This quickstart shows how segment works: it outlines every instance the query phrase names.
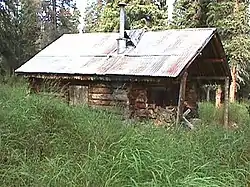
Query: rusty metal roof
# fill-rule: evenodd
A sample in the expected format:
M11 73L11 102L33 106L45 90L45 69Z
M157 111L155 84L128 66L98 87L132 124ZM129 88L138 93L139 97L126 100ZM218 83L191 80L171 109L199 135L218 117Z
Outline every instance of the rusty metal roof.
M118 33L97 33L75 34L68 34L64 35L39 53L26 63L16 70L16 73L32 73L79 74L114 75L132 75L153 76L157 77L161 76L172 77L177 77L181 72L195 57L208 42L217 30L213 28L204 28L202 29L193 29L171 30L153 32L143 32L142 30L126 31L131 40L136 46L135 48L131 48L121 55L116 54Z

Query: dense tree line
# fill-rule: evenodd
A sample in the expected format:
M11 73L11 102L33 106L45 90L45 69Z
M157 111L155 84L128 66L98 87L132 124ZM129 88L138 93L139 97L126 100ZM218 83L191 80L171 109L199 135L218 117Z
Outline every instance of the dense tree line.
M65 33L74 33L78 32L77 27L79 23L79 12L72 0L0 0L0 69L2 74L7 73L12 73L14 69L15 69L22 64L47 45Z

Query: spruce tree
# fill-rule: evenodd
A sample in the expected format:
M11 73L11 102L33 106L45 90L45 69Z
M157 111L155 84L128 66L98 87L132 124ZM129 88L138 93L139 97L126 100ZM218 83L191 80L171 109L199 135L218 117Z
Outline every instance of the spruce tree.
M150 0L143 0L145 1L137 0L127 0L126 12L126 29L134 29L145 28L151 30L160 30L168 28L167 19L167 12L166 8L164 4L160 4L157 2ZM115 0L111 1L105 1L100 7L100 4L92 5L92 10L86 15L85 20L87 20L86 25L86 31L90 32L97 31L106 32L110 32L117 31L119 27L119 8L118 6L119 0ZM90 21L92 17L96 21L92 22Z

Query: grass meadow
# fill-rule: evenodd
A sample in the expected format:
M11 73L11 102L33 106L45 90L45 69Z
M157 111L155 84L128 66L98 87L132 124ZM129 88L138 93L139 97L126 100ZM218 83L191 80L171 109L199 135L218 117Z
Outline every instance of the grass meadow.
M244 104L234 104L230 106L230 120L237 122L238 128L227 130L220 125L222 110L216 110L211 103L200 103L200 114L202 122L195 130L191 131L179 126L168 130L164 128L154 126L149 122L136 122L124 120L121 115L108 111L93 109L84 106L73 107L55 98L39 94L27 95L28 90L26 83L16 83L0 84L0 187L19 186L30 186L34 187L47 186L84 186L97 187L102 186L113 187L128 186L159 187L163 186L172 187L250 187L250 120L248 112Z

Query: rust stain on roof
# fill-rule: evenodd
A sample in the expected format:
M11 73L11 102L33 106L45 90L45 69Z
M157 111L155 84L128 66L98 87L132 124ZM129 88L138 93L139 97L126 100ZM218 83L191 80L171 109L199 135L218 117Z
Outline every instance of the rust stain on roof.
M98 33L76 34L68 34L64 35L39 53L26 63L16 70L16 73L34 73L77 74L116 75L141 75L157 77L161 76L170 77L177 77L181 72L194 58L207 43L215 33L216 29L212 28L206 28L202 29L193 29L171 30L152 32L145 32L142 30L138 30L126 31L127 35L136 47L131 47L122 55L116 54L118 33Z

